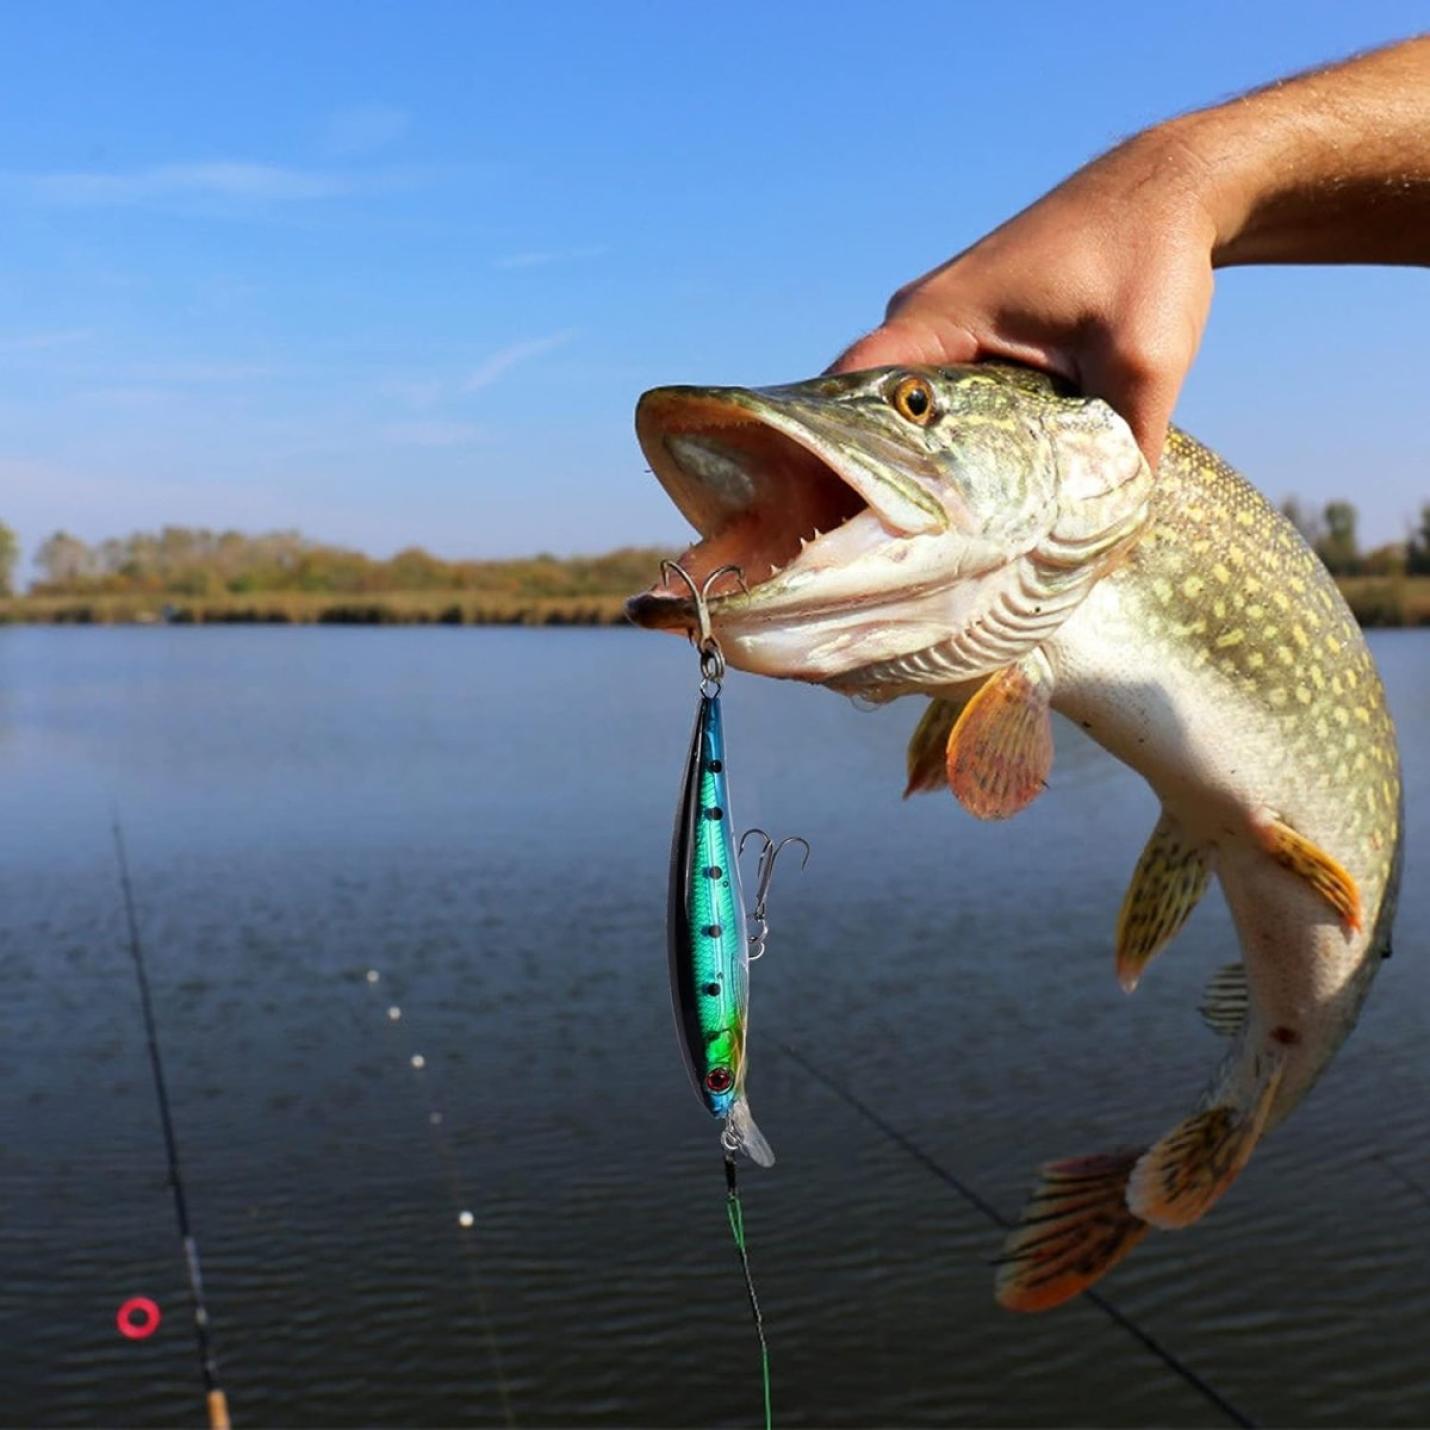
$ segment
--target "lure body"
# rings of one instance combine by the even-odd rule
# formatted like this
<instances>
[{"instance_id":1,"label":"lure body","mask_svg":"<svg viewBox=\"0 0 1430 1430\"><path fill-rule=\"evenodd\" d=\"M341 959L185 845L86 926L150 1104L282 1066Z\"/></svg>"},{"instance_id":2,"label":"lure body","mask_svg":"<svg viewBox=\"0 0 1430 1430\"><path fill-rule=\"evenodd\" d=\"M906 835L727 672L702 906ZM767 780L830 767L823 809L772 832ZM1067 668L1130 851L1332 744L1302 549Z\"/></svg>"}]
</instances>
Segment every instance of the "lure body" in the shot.
<instances>
[{"instance_id":1,"label":"lure body","mask_svg":"<svg viewBox=\"0 0 1430 1430\"><path fill-rule=\"evenodd\" d=\"M760 1165L772 1165L774 1155L753 1121L744 1092L747 1063L749 964L746 921L738 864L738 846L731 817L719 694L702 692L678 805L672 849L668 912L668 940L673 1005L682 1051L696 1091L711 1114L724 1120L727 1148L740 1148Z\"/></svg>"}]
</instances>

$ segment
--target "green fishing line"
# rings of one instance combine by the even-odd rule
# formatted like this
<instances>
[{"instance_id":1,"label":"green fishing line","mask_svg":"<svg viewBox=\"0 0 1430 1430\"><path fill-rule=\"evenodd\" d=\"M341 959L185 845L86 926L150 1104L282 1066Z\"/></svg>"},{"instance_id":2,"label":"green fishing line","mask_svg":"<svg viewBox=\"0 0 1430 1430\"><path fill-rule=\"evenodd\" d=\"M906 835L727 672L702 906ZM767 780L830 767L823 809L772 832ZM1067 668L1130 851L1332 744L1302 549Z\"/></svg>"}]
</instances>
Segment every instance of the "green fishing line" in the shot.
<instances>
[{"instance_id":1,"label":"green fishing line","mask_svg":"<svg viewBox=\"0 0 1430 1430\"><path fill-rule=\"evenodd\" d=\"M772 1430L772 1406L769 1356L761 1312L750 1268L745 1237L743 1214L736 1181L736 1170L733 1158L725 1158L725 1170L727 1189L727 1214L743 1275L749 1303L760 1349L765 1430Z\"/></svg>"}]
</instances>

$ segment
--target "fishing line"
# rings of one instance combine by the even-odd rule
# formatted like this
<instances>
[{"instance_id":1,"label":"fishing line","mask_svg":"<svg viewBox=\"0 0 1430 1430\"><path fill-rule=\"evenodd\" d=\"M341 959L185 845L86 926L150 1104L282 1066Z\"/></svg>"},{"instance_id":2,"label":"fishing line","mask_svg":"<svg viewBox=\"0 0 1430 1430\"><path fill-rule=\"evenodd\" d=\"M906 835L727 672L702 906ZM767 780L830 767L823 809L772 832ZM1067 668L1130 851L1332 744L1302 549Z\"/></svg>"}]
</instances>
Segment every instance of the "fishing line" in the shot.
<instances>
[{"instance_id":1,"label":"fishing line","mask_svg":"<svg viewBox=\"0 0 1430 1430\"><path fill-rule=\"evenodd\" d=\"M761 1356L764 1416L765 1430L772 1430L772 1409L770 1363L762 1316L750 1268L744 1230L743 1211L738 1192L736 1167L733 1157L727 1154L724 1161L727 1196L727 1213L743 1276Z\"/></svg>"},{"instance_id":2,"label":"fishing line","mask_svg":"<svg viewBox=\"0 0 1430 1430\"><path fill-rule=\"evenodd\" d=\"M428 1132L444 1171L454 1216L462 1233L460 1240L464 1267L481 1324L483 1340L498 1391L503 1423L511 1430L515 1430L517 1423L512 1406L510 1385L506 1375L470 1232L475 1223L471 1202L466 1199L460 1170L445 1130L446 1114L438 1098L424 1099ZM398 1038L399 1025L404 1021L402 1007L393 1003L386 1010L385 1021L393 1037ZM428 1065L423 1054L405 1050L408 1067L426 1079ZM365 976L370 993L376 996L382 974L371 968Z\"/></svg>"},{"instance_id":3,"label":"fishing line","mask_svg":"<svg viewBox=\"0 0 1430 1430\"><path fill-rule=\"evenodd\" d=\"M1416 1179L1412 1177L1401 1168L1386 1154L1377 1151L1372 1156L1384 1165L1402 1184L1408 1188L1426 1205L1430 1207L1430 1191Z\"/></svg>"},{"instance_id":4,"label":"fishing line","mask_svg":"<svg viewBox=\"0 0 1430 1430\"><path fill-rule=\"evenodd\" d=\"M155 1017L138 923L126 848L117 812L113 817L112 828L131 951L138 984L151 1068L167 1155L168 1171L193 1305L196 1338L211 1430L229 1430L230 1422L225 1391L220 1387L217 1362L210 1335L210 1320L205 1300L198 1246L191 1227L175 1129L172 1118Z\"/></svg>"},{"instance_id":5,"label":"fishing line","mask_svg":"<svg viewBox=\"0 0 1430 1430\"><path fill-rule=\"evenodd\" d=\"M1006 1230L1015 1225L974 1189L889 1122L848 1088L788 1043L780 1042L779 1049L807 1073L841 1099L884 1135L998 1226ZM1183 1361L1142 1328L1113 1302L1096 1290L1088 1289L1081 1295L1125 1330L1236 1425L1254 1430L1258 1423L1234 1405Z\"/></svg>"}]
</instances>

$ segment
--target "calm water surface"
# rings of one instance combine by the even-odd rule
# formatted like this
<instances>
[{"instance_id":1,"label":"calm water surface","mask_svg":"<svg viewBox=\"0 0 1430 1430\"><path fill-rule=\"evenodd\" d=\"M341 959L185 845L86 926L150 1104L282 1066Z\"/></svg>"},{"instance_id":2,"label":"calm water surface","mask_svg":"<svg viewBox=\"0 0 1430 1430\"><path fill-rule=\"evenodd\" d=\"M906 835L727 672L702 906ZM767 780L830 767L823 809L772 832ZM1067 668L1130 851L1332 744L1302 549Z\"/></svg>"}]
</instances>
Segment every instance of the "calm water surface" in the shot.
<instances>
[{"instance_id":1,"label":"calm water surface","mask_svg":"<svg viewBox=\"0 0 1430 1430\"><path fill-rule=\"evenodd\" d=\"M124 817L224 1381L237 1425L753 1425L759 1371L725 1220L715 1129L690 1092L674 1041L666 988L663 899L670 822L692 711L693 658L680 644L621 631L0 629L0 1309L0 1420L9 1425L198 1424L199 1378L108 828L112 806ZM1064 725L1051 791L1008 825L977 825L944 797L901 803L903 746L919 712L911 703L867 714L824 692L732 676L726 700L737 820L812 840L809 869L776 882L770 957L755 969L752 1101L780 1163L744 1175L749 1235L772 1348L780 1425L1207 1425L1225 1423L1209 1403L1085 1301L1036 1319L1002 1313L990 1297L997 1228L785 1053L787 1041L1011 1216L1039 1161L1151 1139L1184 1113L1220 1051L1193 1011L1208 973L1235 954L1230 924L1215 894L1130 1000L1112 978L1111 922L1156 808L1142 782ZM1396 945L1357 1031L1326 1078L1203 1226L1151 1239L1103 1285L1117 1305L1264 1425L1430 1424L1430 633L1388 633L1373 640L1402 734L1410 844ZM118 1304L152 1295L168 1313L157 1336L130 1344L114 1332Z\"/></svg>"}]
</instances>

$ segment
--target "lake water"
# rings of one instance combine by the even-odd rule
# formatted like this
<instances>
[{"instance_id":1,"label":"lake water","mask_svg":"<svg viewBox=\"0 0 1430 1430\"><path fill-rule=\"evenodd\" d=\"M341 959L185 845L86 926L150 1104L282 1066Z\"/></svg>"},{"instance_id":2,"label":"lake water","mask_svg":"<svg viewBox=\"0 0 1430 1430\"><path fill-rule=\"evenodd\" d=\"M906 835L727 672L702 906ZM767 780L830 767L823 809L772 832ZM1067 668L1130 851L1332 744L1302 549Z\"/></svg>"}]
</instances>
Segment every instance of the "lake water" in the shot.
<instances>
[{"instance_id":1,"label":"lake water","mask_svg":"<svg viewBox=\"0 0 1430 1430\"><path fill-rule=\"evenodd\" d=\"M110 835L111 809L123 817L223 1380L237 1425L755 1425L759 1364L725 1218L716 1128L691 1094L675 1043L666 984L663 905L671 818L693 710L694 657L681 643L625 631L0 628L0 1419L6 1424L199 1424L200 1383ZM1039 1161L1148 1140L1185 1113L1221 1049L1194 1013L1204 978L1235 951L1221 897L1213 894L1130 1000L1112 978L1111 924L1156 807L1141 781L1064 725L1051 790L1013 822L980 826L942 796L901 803L903 746L919 712L911 702L868 714L825 692L732 675L725 696L736 821L809 837L814 857L776 878L769 957L753 970L752 1104L780 1162L742 1173L749 1242L771 1346L777 1425L1213 1425L1227 1422L1210 1402L1086 1300L1036 1319L1001 1312L990 1295L998 1228L780 1045L830 1075L940 1165L1013 1216ZM1119 1308L1250 1417L1268 1425L1426 1425L1430 1410L1430 632L1387 632L1372 639L1402 735L1410 845L1395 948L1355 1034L1320 1085L1202 1226L1149 1240L1101 1287ZM166 1318L149 1341L121 1340L114 1312L132 1294L154 1297Z\"/></svg>"}]
</instances>

